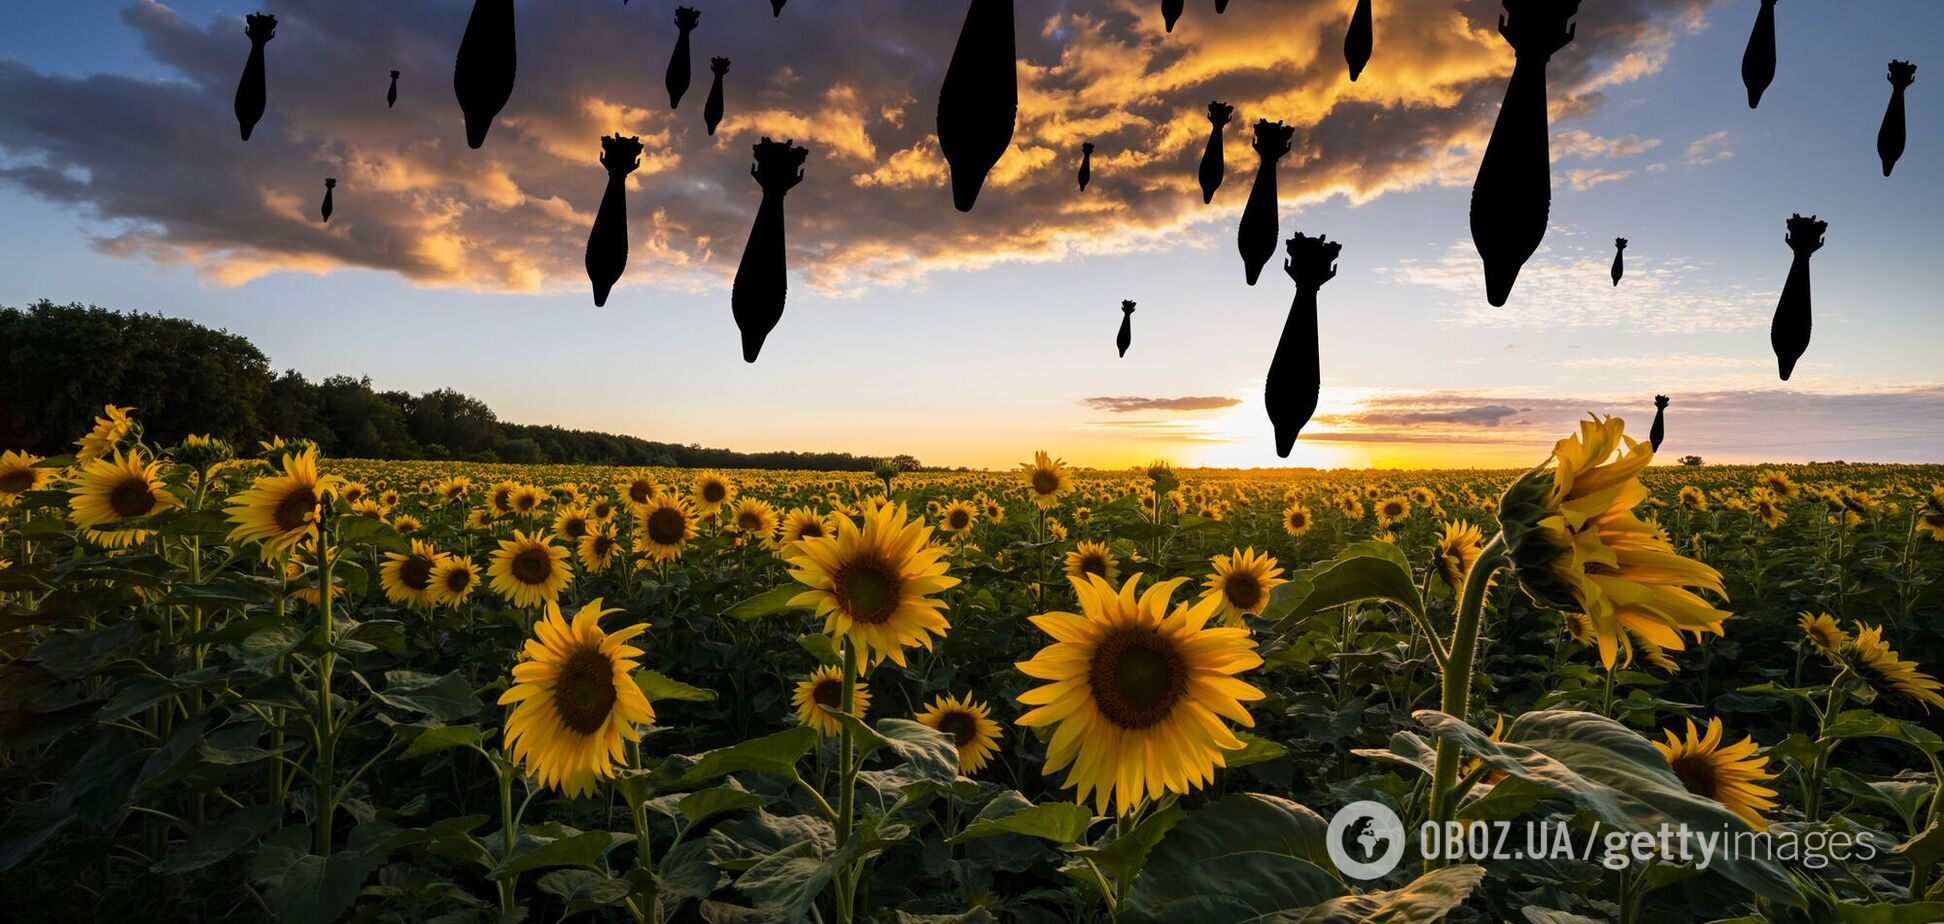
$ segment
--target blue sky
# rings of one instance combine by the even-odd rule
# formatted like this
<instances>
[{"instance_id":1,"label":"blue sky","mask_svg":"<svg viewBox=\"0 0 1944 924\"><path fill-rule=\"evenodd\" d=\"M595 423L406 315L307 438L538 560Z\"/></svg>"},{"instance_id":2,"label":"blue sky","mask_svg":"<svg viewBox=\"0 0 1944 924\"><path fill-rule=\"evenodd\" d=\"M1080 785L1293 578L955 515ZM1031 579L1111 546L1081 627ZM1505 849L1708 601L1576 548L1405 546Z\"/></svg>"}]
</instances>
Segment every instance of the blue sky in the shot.
<instances>
[{"instance_id":1,"label":"blue sky","mask_svg":"<svg viewBox=\"0 0 1944 924\"><path fill-rule=\"evenodd\" d=\"M1321 291L1324 391L1321 411L1289 463L1334 465L1511 464L1534 461L1587 410L1647 420L1654 392L1673 394L1670 450L1721 460L1944 459L1944 266L1938 210L1944 163L1944 5L1917 0L1779 6L1779 71L1759 110L1747 109L1737 67L1756 2L1640 2L1608 17L1639 16L1626 51L1582 39L1555 57L1555 71L1573 64L1571 110L1554 121L1554 227L1505 308L1486 306L1465 220L1476 151L1364 169L1353 132L1316 133L1315 164L1283 163L1281 227L1343 241L1339 277ZM1139 196L1074 221L1056 244L1008 251L1007 234L1033 224L1039 198L1072 195L1071 165L1055 155L1043 179L990 190L976 269L957 269L951 248L846 275L805 279L820 255L871 240L869 207L854 215L793 193L790 307L756 365L740 362L727 288L757 189L723 181L723 227L708 260L663 265L639 248L610 306L593 309L575 258L531 287L412 276L353 250L319 250L322 268L226 275L204 236L182 256L188 206L148 219L93 191L52 196L0 171L0 304L47 298L188 317L250 337L282 368L368 375L385 388L453 387L483 398L504 417L739 448L912 452L929 463L999 466L1044 447L1081 464L1118 465L1161 455L1186 464L1277 465L1258 393L1293 287L1273 267L1254 288L1242 284L1233 231L1250 172L1243 114L1228 130L1229 181L1202 212L1162 212ZM202 49L159 52L132 20L113 3L11 5L0 13L0 48L13 94L63 92L92 74L180 84L222 118L247 45L231 28L245 7L185 0L167 6L220 56L203 77L189 64ZM1793 211L1829 221L1828 244L1815 258L1816 336L1793 381L1776 382L1766 323L1790 261L1782 224ZM1073 36L1027 59L1054 72L1082 55L1087 24L1161 48L1158 15L1134 19L1131 2L1058 4ZM1892 179L1881 178L1873 148L1892 56L1920 65L1909 99L1910 144ZM642 80L617 105L658 111L668 4L634 2L615 24L639 30ZM602 179L590 152L581 171L511 173L530 199L551 192L590 214ZM24 141L0 131L0 164L47 163L71 128L43 117ZM452 110L448 57L403 65L411 102ZM582 25L523 3L522 16L554 16L523 49L521 94L546 81L548 39ZM1226 397L1233 406L1200 411L1100 411L1087 397ZM1376 136L1452 141L1417 129L1430 104L1398 100L1372 113ZM843 145L839 127L812 115L781 127L808 133L810 178L841 180L820 151ZM1482 79L1452 102L1470 132L1488 129L1503 79ZM923 189L883 212L944 226L961 218ZM54 164L82 177L126 158L170 157L175 148L133 137L98 164ZM749 84L769 79L764 104L816 106L812 90L788 88L749 56ZM1381 11L1369 83L1408 56ZM424 39L434 49L457 40L464 3L405 3L455 34ZM337 201L353 235L379 192L347 183ZM1111 348L1121 298L1137 299L1134 347L1123 360ZM710 153L731 178L746 167L747 139L733 130ZM1616 291L1604 279L1615 235L1629 237L1628 277ZM663 204L661 179L647 179L629 204L638 223ZM274 133L281 58L302 45L284 32L270 45ZM1090 103L1083 76L1055 74L1043 91ZM936 84L914 79L912 121L929 125ZM1095 158L1111 204L1117 173L1162 169ZM183 159L158 176L251 168ZM1151 107L1192 111L1209 95L1189 88ZM1052 149L1072 126L1053 119L1030 133ZM358 119L380 122L385 61L370 61L378 106ZM783 17L830 18L828 4L799 0ZM1193 10L1175 35L1192 49L1200 28ZM1496 4L1451 4L1486 23ZM312 188L291 189L306 210L315 206ZM1200 54L1236 54L1210 37ZM811 61L789 65L815 83ZM297 150L331 149L297 136ZM1252 15L1246 0L1223 19Z\"/></svg>"}]
</instances>

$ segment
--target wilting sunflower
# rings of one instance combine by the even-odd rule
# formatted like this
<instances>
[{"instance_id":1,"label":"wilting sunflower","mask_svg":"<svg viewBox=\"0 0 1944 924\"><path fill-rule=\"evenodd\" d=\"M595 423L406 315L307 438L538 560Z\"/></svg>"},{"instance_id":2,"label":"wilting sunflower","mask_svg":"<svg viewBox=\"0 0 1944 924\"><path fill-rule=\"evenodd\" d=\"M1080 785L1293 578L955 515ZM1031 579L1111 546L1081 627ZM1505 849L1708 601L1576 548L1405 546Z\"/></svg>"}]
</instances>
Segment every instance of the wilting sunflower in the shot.
<instances>
[{"instance_id":1,"label":"wilting sunflower","mask_svg":"<svg viewBox=\"0 0 1944 924\"><path fill-rule=\"evenodd\" d=\"M1165 792L1186 793L1212 781L1214 768L1227 765L1224 752L1245 746L1221 719L1252 727L1253 719L1241 702L1262 699L1263 692L1233 676L1263 664L1245 628L1207 626L1220 604L1213 596L1168 610L1169 599L1185 577L1154 584L1136 600L1137 574L1118 589L1101 577L1073 581L1082 613L1049 612L1030 619L1055 640L1031 659L1016 665L1025 675L1050 682L1020 694L1019 702L1037 707L1016 721L1024 727L1054 726L1046 757L1046 772L1069 768L1065 781L1082 803L1092 794L1097 812L1106 813L1111 800L1118 815L1130 814L1145 798L1158 798Z\"/></svg>"},{"instance_id":2,"label":"wilting sunflower","mask_svg":"<svg viewBox=\"0 0 1944 924\"><path fill-rule=\"evenodd\" d=\"M1751 736L1735 744L1722 747L1723 726L1719 718L1710 718L1705 735L1699 733L1693 721L1687 719L1685 739L1665 729L1666 742L1654 742L1688 792L1719 803L1757 831L1765 831L1769 825L1762 812L1776 808L1776 791L1764 785L1776 776L1766 771L1767 756L1754 756L1758 746Z\"/></svg>"},{"instance_id":3,"label":"wilting sunflower","mask_svg":"<svg viewBox=\"0 0 1944 924\"><path fill-rule=\"evenodd\" d=\"M1833 616L1826 614L1815 614L1801 612L1798 619L1798 624L1808 645L1820 655L1832 659L1838 657L1844 647L1850 640L1848 633L1843 630Z\"/></svg>"},{"instance_id":4,"label":"wilting sunflower","mask_svg":"<svg viewBox=\"0 0 1944 924\"><path fill-rule=\"evenodd\" d=\"M515 530L513 539L500 541L498 550L491 554L487 573L494 591L518 608L556 603L560 592L572 582L573 574L567 562L567 549L552 545L543 534Z\"/></svg>"},{"instance_id":5,"label":"wilting sunflower","mask_svg":"<svg viewBox=\"0 0 1944 924\"><path fill-rule=\"evenodd\" d=\"M279 557L308 537L314 540L321 507L335 490L338 481L318 473L316 448L312 445L300 453L284 455L281 459L282 474L258 477L250 488L231 498L227 511L229 520L235 525L228 537L230 541L261 541L265 561Z\"/></svg>"},{"instance_id":6,"label":"wilting sunflower","mask_svg":"<svg viewBox=\"0 0 1944 924\"><path fill-rule=\"evenodd\" d=\"M1282 522L1284 530L1293 538L1301 537L1311 529L1313 521L1309 508L1299 503L1291 503L1282 512Z\"/></svg>"},{"instance_id":7,"label":"wilting sunflower","mask_svg":"<svg viewBox=\"0 0 1944 924\"><path fill-rule=\"evenodd\" d=\"M110 458L95 458L84 464L70 497L69 506L73 523L88 531L89 540L107 548L123 548L139 543L152 535L152 531L132 527L131 522L179 506L179 501L165 486L159 475L163 462L145 461L139 449L133 449L125 456L118 451Z\"/></svg>"},{"instance_id":8,"label":"wilting sunflower","mask_svg":"<svg viewBox=\"0 0 1944 924\"><path fill-rule=\"evenodd\" d=\"M1283 573L1275 557L1257 552L1251 547L1246 550L1236 549L1230 554L1216 554L1211 561L1213 570L1204 581L1205 595L1221 600L1217 617L1226 622L1238 624L1242 616L1260 613L1268 601L1272 589L1286 581L1279 576Z\"/></svg>"},{"instance_id":9,"label":"wilting sunflower","mask_svg":"<svg viewBox=\"0 0 1944 924\"><path fill-rule=\"evenodd\" d=\"M1455 591L1462 588L1473 566L1481 554L1484 538L1479 526L1459 520L1445 523L1434 552L1433 562L1441 579Z\"/></svg>"},{"instance_id":10,"label":"wilting sunflower","mask_svg":"<svg viewBox=\"0 0 1944 924\"><path fill-rule=\"evenodd\" d=\"M944 506L938 516L939 529L943 532L954 536L966 533L978 521L979 511L972 505L962 500L954 500Z\"/></svg>"},{"instance_id":11,"label":"wilting sunflower","mask_svg":"<svg viewBox=\"0 0 1944 924\"><path fill-rule=\"evenodd\" d=\"M695 476L691 488L691 495L694 500L696 515L706 517L715 514L735 496L735 486L717 471L705 471Z\"/></svg>"},{"instance_id":12,"label":"wilting sunflower","mask_svg":"<svg viewBox=\"0 0 1944 924\"><path fill-rule=\"evenodd\" d=\"M688 541L696 535L695 518L687 500L662 493L646 503L646 512L639 517L633 536L635 551L649 556L653 562L662 562L680 557Z\"/></svg>"},{"instance_id":13,"label":"wilting sunflower","mask_svg":"<svg viewBox=\"0 0 1944 924\"><path fill-rule=\"evenodd\" d=\"M792 598L792 606L814 605L815 615L825 617L825 632L850 639L854 648L862 647L873 664L886 658L901 666L905 664L903 649L914 644L930 649L933 635L943 635L949 626L942 612L946 604L929 596L961 583L946 573L945 548L928 543L932 529L920 519L908 519L904 504L889 505L864 518L861 527L848 518L839 518L837 536L800 540L787 556L793 578L810 588Z\"/></svg>"},{"instance_id":14,"label":"wilting sunflower","mask_svg":"<svg viewBox=\"0 0 1944 924\"><path fill-rule=\"evenodd\" d=\"M133 423L128 415L134 408L121 408L112 404L104 405L104 416L95 418L94 425L90 432L77 440L76 461L82 464L108 456L130 435L133 429Z\"/></svg>"},{"instance_id":15,"label":"wilting sunflower","mask_svg":"<svg viewBox=\"0 0 1944 924\"><path fill-rule=\"evenodd\" d=\"M974 701L969 694L964 697L942 695L934 698L929 705L916 716L917 721L952 738L957 752L959 771L968 776L982 769L995 752L1002 733L1002 727L990 717L989 704Z\"/></svg>"},{"instance_id":16,"label":"wilting sunflower","mask_svg":"<svg viewBox=\"0 0 1944 924\"><path fill-rule=\"evenodd\" d=\"M584 510L578 504L570 504L562 508L553 521L552 529L556 537L571 544L577 543L590 533L590 521Z\"/></svg>"},{"instance_id":17,"label":"wilting sunflower","mask_svg":"<svg viewBox=\"0 0 1944 924\"><path fill-rule=\"evenodd\" d=\"M1868 675L1876 683L1916 701L1927 709L1931 707L1944 708L1944 695L1940 695L1939 690L1944 688L1944 683L1919 669L1917 662L1903 660L1881 637L1881 626L1866 626L1858 622L1852 648L1857 663L1868 670Z\"/></svg>"},{"instance_id":18,"label":"wilting sunflower","mask_svg":"<svg viewBox=\"0 0 1944 924\"><path fill-rule=\"evenodd\" d=\"M836 718L819 707L841 710L842 670L832 664L819 667L806 679L797 683L792 699L800 721L828 738L840 735L842 727ZM870 695L866 682L859 680L854 683L852 713L861 720L868 710Z\"/></svg>"},{"instance_id":19,"label":"wilting sunflower","mask_svg":"<svg viewBox=\"0 0 1944 924\"><path fill-rule=\"evenodd\" d=\"M735 506L729 525L737 532L766 544L773 540L778 526L778 517L774 507L767 502L759 499L744 497Z\"/></svg>"},{"instance_id":20,"label":"wilting sunflower","mask_svg":"<svg viewBox=\"0 0 1944 924\"><path fill-rule=\"evenodd\" d=\"M51 470L35 467L42 457L11 450L0 455L0 505L10 504L22 493L43 488L50 481Z\"/></svg>"},{"instance_id":21,"label":"wilting sunflower","mask_svg":"<svg viewBox=\"0 0 1944 924\"><path fill-rule=\"evenodd\" d=\"M608 570L613 564L622 547L620 539L615 535L613 527L604 525L591 528L579 541L578 550L578 558L590 573L599 573Z\"/></svg>"},{"instance_id":22,"label":"wilting sunflower","mask_svg":"<svg viewBox=\"0 0 1944 924\"><path fill-rule=\"evenodd\" d=\"M1638 476L1652 460L1652 448L1624 436L1624 422L1617 418L1583 420L1579 433L1556 443L1556 469L1535 468L1519 479L1499 501L1503 534L1522 587L1538 603L1585 613L1592 622L1603 662L1610 670L1634 634L1665 649L1684 650L1681 632L1722 634L1722 622L1732 614L1714 607L1688 588L1695 587L1727 597L1720 573L1708 565L1679 555L1655 529L1632 512L1649 496Z\"/></svg>"},{"instance_id":23,"label":"wilting sunflower","mask_svg":"<svg viewBox=\"0 0 1944 924\"><path fill-rule=\"evenodd\" d=\"M1099 575L1111 582L1119 578L1118 560L1104 542L1080 541L1074 550L1067 552L1065 556L1065 573L1071 579L1083 579L1088 575Z\"/></svg>"},{"instance_id":24,"label":"wilting sunflower","mask_svg":"<svg viewBox=\"0 0 1944 924\"><path fill-rule=\"evenodd\" d=\"M435 565L431 575L431 592L435 603L456 609L467 601L481 580L480 568L470 559L453 556L445 559Z\"/></svg>"},{"instance_id":25,"label":"wilting sunflower","mask_svg":"<svg viewBox=\"0 0 1944 924\"><path fill-rule=\"evenodd\" d=\"M535 637L525 643L521 661L511 669L512 686L497 700L499 705L516 704L506 724L505 739L513 760L526 766L528 773L543 785L575 797L592 793L597 778L613 778L615 762L624 758L624 742L641 740L638 726L652 724L656 713L632 678L641 650L626 643L649 626L638 622L609 634L600 629L599 618L620 610L603 608L599 598L580 609L569 622L554 601L548 601L543 618L534 624Z\"/></svg>"},{"instance_id":26,"label":"wilting sunflower","mask_svg":"<svg viewBox=\"0 0 1944 924\"><path fill-rule=\"evenodd\" d=\"M381 584L388 599L392 602L423 609L430 609L435 603L432 577L436 568L447 556L427 543L411 539L409 554L388 552L380 569Z\"/></svg>"},{"instance_id":27,"label":"wilting sunflower","mask_svg":"<svg viewBox=\"0 0 1944 924\"><path fill-rule=\"evenodd\" d=\"M1027 480L1033 502L1041 509L1048 509L1057 505L1061 496L1069 492L1072 488L1067 468L1063 460L1051 458L1045 451L1037 451L1032 462L1021 463L1020 467Z\"/></svg>"}]
</instances>

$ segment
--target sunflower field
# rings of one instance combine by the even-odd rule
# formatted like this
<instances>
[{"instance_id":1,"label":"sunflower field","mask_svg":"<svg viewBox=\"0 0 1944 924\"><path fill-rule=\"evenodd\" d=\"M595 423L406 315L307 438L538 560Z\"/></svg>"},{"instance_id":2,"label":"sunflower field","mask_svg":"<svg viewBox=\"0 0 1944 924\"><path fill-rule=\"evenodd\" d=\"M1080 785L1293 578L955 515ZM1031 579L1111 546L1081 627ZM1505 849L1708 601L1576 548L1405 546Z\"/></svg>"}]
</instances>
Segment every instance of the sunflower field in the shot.
<instances>
[{"instance_id":1,"label":"sunflower field","mask_svg":"<svg viewBox=\"0 0 1944 924\"><path fill-rule=\"evenodd\" d=\"M145 440L139 412L109 406L64 457L0 453L0 900L10 919L847 922L1944 921L1940 564L1944 556L1944 466L1659 466L1617 419L1589 419L1529 471L1363 472L1079 471L1042 452L1008 472L732 472L325 459L301 440L238 448L204 437L165 447ZM1412 850L1379 876L1346 873L1338 809L1368 802L1395 813ZM1639 835L1671 829L1727 833L1772 848L1699 856L1640 849ZM1495 837L1524 853L1485 855Z\"/></svg>"}]
</instances>

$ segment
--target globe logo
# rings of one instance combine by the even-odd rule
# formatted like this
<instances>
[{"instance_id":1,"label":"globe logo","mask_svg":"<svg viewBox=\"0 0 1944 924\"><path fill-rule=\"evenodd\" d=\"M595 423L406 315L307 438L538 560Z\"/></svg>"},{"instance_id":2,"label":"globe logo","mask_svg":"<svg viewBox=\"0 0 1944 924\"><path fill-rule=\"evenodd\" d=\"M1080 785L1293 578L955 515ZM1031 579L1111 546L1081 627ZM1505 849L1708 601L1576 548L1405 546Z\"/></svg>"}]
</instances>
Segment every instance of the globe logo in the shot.
<instances>
[{"instance_id":1,"label":"globe logo","mask_svg":"<svg viewBox=\"0 0 1944 924\"><path fill-rule=\"evenodd\" d=\"M1372 801L1357 801L1345 805L1332 816L1326 834L1326 850L1339 871L1346 876L1362 880L1378 879L1393 871L1401 860L1408 838L1398 815L1386 805Z\"/></svg>"}]
</instances>

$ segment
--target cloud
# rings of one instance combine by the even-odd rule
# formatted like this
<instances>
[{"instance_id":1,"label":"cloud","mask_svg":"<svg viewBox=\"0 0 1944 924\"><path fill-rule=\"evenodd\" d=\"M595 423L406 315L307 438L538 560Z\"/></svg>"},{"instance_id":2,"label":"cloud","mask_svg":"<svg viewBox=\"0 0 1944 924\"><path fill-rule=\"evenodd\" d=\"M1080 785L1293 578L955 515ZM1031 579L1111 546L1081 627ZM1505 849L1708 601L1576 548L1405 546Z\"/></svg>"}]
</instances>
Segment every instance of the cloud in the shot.
<instances>
[{"instance_id":1,"label":"cloud","mask_svg":"<svg viewBox=\"0 0 1944 924\"><path fill-rule=\"evenodd\" d=\"M1691 166L1702 166L1733 158L1734 154L1729 145L1730 132L1722 129L1692 141L1686 148L1685 163Z\"/></svg>"},{"instance_id":2,"label":"cloud","mask_svg":"<svg viewBox=\"0 0 1944 924\"><path fill-rule=\"evenodd\" d=\"M1091 409L1114 413L1127 413L1143 411L1163 411L1186 412L1224 409L1241 404L1241 399L1222 396L1189 396L1166 398L1119 396L1115 397L1092 397L1081 399L1081 403Z\"/></svg>"},{"instance_id":3,"label":"cloud","mask_svg":"<svg viewBox=\"0 0 1944 924\"><path fill-rule=\"evenodd\" d=\"M1218 18L1199 6L1166 35L1151 1L1105 0L1020 5L1017 30L1021 110L1014 141L972 214L953 212L932 131L937 93L964 7L931 0L862 0L789 8L776 20L763 3L711 5L692 38L699 76L679 112L665 107L661 75L675 31L662 6L606 3L520 4L518 85L482 151L466 149L449 80L466 4L428 0L284 0L268 55L269 111L250 143L238 142L230 102L248 47L234 14L195 24L156 0L133 0L122 19L173 78L147 81L108 73L74 78L0 60L0 181L73 209L101 251L191 267L212 283L237 284L274 271L385 270L422 285L501 291L568 290L584 286L583 243L604 184L596 138L614 131L641 136L648 150L630 183L631 250L626 287L717 289L731 274L760 195L748 174L750 145L765 134L809 146L806 180L788 198L790 261L813 290L837 294L905 284L934 271L1176 247L1202 223L1232 225L1253 166L1247 127L1260 116L1297 125L1296 150L1282 163L1282 198L1297 205L1340 195L1357 202L1420 185L1469 183L1514 58L1496 31L1497 3L1469 2L1438 11L1379 3L1377 55L1358 84L1346 81L1339 47L1345 7L1335 0L1242 4ZM1679 31L1697 29L1709 0L1614 0L1581 9L1577 41L1550 62L1554 120L1566 122L1601 105L1605 89L1659 70ZM1239 107L1227 136L1231 175L1211 210L1193 192L1210 98ZM701 126L708 56L730 56L726 118L713 138ZM1628 157L1651 142L1565 135L1578 157ZM1081 141L1096 142L1093 185L1080 195L1072 177ZM332 223L312 220L325 175L339 178ZM404 71L397 109L381 104L391 67Z\"/></svg>"},{"instance_id":4,"label":"cloud","mask_svg":"<svg viewBox=\"0 0 1944 924\"><path fill-rule=\"evenodd\" d=\"M1496 428L1505 418L1524 413L1521 409L1503 403L1452 408L1448 410L1370 410L1354 416L1355 423L1373 426L1409 426L1434 423L1445 423Z\"/></svg>"},{"instance_id":5,"label":"cloud","mask_svg":"<svg viewBox=\"0 0 1944 924\"><path fill-rule=\"evenodd\" d=\"M1610 170L1599 168L1577 168L1568 172L1569 187L1575 191L1585 191L1602 184L1622 180L1632 175L1632 170Z\"/></svg>"},{"instance_id":6,"label":"cloud","mask_svg":"<svg viewBox=\"0 0 1944 924\"><path fill-rule=\"evenodd\" d=\"M1617 159L1635 156L1658 147L1661 143L1660 139L1654 138L1643 139L1635 135L1629 135L1619 138L1608 138L1594 135L1582 129L1568 129L1553 133L1550 142L1550 152L1554 161L1570 158L1587 159Z\"/></svg>"}]
</instances>

